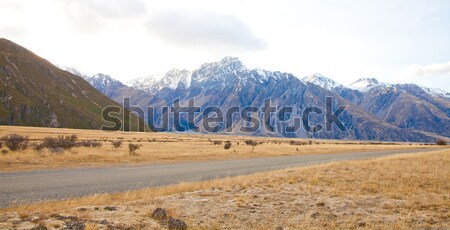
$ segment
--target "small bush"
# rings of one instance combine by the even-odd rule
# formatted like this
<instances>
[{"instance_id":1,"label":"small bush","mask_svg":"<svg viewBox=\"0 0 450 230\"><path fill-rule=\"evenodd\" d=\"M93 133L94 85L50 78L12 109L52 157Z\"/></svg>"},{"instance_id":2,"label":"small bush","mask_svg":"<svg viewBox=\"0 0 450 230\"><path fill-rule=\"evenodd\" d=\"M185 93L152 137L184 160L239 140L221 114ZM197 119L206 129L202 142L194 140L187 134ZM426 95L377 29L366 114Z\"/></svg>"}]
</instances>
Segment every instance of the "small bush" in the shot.
<instances>
[{"instance_id":1,"label":"small bush","mask_svg":"<svg viewBox=\"0 0 450 230\"><path fill-rule=\"evenodd\" d=\"M221 145L222 143L222 141L216 140L213 141L214 145Z\"/></svg>"},{"instance_id":2,"label":"small bush","mask_svg":"<svg viewBox=\"0 0 450 230\"><path fill-rule=\"evenodd\" d=\"M254 145L252 144L256 141L252 140L245 140L245 144L248 145Z\"/></svg>"},{"instance_id":3,"label":"small bush","mask_svg":"<svg viewBox=\"0 0 450 230\"><path fill-rule=\"evenodd\" d=\"M247 140L245 141L246 145L251 145L252 147L252 153L254 151L255 145L256 147L259 143L257 141L251 140Z\"/></svg>"},{"instance_id":4,"label":"small bush","mask_svg":"<svg viewBox=\"0 0 450 230\"><path fill-rule=\"evenodd\" d=\"M83 147L101 147L102 145L102 143L97 141L79 141L81 142L77 142L76 145L78 147L82 146Z\"/></svg>"},{"instance_id":5,"label":"small bush","mask_svg":"<svg viewBox=\"0 0 450 230\"><path fill-rule=\"evenodd\" d=\"M302 145L302 142L292 140L288 142L290 143L288 144L293 145Z\"/></svg>"},{"instance_id":6,"label":"small bush","mask_svg":"<svg viewBox=\"0 0 450 230\"><path fill-rule=\"evenodd\" d=\"M447 145L447 142L445 140L441 139L437 139L436 141L436 145Z\"/></svg>"},{"instance_id":7,"label":"small bush","mask_svg":"<svg viewBox=\"0 0 450 230\"><path fill-rule=\"evenodd\" d=\"M12 134L8 136L4 136L2 139L6 146L12 151L25 150L28 146L28 137L23 136L15 134Z\"/></svg>"},{"instance_id":8,"label":"small bush","mask_svg":"<svg viewBox=\"0 0 450 230\"><path fill-rule=\"evenodd\" d=\"M140 149L140 145L136 144L129 143L131 144L128 145L129 149L129 154L132 155L136 155L136 150Z\"/></svg>"},{"instance_id":9,"label":"small bush","mask_svg":"<svg viewBox=\"0 0 450 230\"><path fill-rule=\"evenodd\" d=\"M102 146L102 143L101 142L91 141L91 146L93 147L97 147L97 148Z\"/></svg>"},{"instance_id":10,"label":"small bush","mask_svg":"<svg viewBox=\"0 0 450 230\"><path fill-rule=\"evenodd\" d=\"M68 150L76 146L78 137L74 134L70 136L59 135L57 138L50 137L46 137L43 142L42 145L46 148L51 149L55 149L60 148L66 150Z\"/></svg>"},{"instance_id":11,"label":"small bush","mask_svg":"<svg viewBox=\"0 0 450 230\"><path fill-rule=\"evenodd\" d=\"M231 141L226 141L224 145L224 149L228 150L229 149L230 149L232 145Z\"/></svg>"},{"instance_id":12,"label":"small bush","mask_svg":"<svg viewBox=\"0 0 450 230\"><path fill-rule=\"evenodd\" d=\"M124 142L120 140L115 140L117 141L112 141L112 144L115 149L119 148L122 144Z\"/></svg>"},{"instance_id":13,"label":"small bush","mask_svg":"<svg viewBox=\"0 0 450 230\"><path fill-rule=\"evenodd\" d=\"M9 151L6 149L4 149L0 152L2 152L2 154L7 154Z\"/></svg>"}]
</instances>

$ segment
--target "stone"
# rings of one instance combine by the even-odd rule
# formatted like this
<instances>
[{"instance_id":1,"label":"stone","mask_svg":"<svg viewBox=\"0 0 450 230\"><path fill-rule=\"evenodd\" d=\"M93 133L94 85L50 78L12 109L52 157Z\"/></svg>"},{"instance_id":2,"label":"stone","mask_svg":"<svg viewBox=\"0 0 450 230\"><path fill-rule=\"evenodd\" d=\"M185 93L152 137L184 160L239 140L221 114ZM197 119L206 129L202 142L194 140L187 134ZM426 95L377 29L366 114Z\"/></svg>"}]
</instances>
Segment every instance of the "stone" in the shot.
<instances>
[{"instance_id":1,"label":"stone","mask_svg":"<svg viewBox=\"0 0 450 230\"><path fill-rule=\"evenodd\" d=\"M107 206L103 208L105 209L104 210L110 211L114 211L118 209L114 206Z\"/></svg>"},{"instance_id":2,"label":"stone","mask_svg":"<svg viewBox=\"0 0 450 230\"><path fill-rule=\"evenodd\" d=\"M64 229L69 230L85 230L86 226L85 228L85 223L83 222L70 222L66 223L66 228Z\"/></svg>"},{"instance_id":3,"label":"stone","mask_svg":"<svg viewBox=\"0 0 450 230\"><path fill-rule=\"evenodd\" d=\"M366 222L362 221L359 221L358 223L358 227L365 227L366 226Z\"/></svg>"},{"instance_id":4,"label":"stone","mask_svg":"<svg viewBox=\"0 0 450 230\"><path fill-rule=\"evenodd\" d=\"M167 211L165 209L161 208L157 208L153 211L152 216L152 218L158 220L163 220L167 218Z\"/></svg>"},{"instance_id":5,"label":"stone","mask_svg":"<svg viewBox=\"0 0 450 230\"><path fill-rule=\"evenodd\" d=\"M168 229L171 230L187 230L187 224L183 221L179 219L169 218L168 225Z\"/></svg>"}]
</instances>

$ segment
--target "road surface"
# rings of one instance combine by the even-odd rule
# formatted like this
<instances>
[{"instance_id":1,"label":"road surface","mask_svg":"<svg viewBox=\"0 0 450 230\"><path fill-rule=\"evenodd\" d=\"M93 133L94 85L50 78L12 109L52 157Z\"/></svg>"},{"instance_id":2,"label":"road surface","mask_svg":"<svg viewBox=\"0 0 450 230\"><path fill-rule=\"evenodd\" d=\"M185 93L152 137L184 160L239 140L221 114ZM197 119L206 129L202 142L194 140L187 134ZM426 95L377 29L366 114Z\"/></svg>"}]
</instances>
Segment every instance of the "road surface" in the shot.
<instances>
[{"instance_id":1,"label":"road surface","mask_svg":"<svg viewBox=\"0 0 450 230\"><path fill-rule=\"evenodd\" d=\"M332 154L272 157L235 160L226 160L195 163L160 164L150 164L134 166L123 166L125 165L91 168L60 169L54 170L43 170L27 172L0 173L0 207L5 207L15 203L27 203L48 200L62 199L102 193L108 193L123 192L137 189L175 184L181 182L196 181L248 174L252 173L279 169L338 161L373 158L397 154L430 151L437 149L416 149L414 150L397 150Z\"/></svg>"}]
</instances>

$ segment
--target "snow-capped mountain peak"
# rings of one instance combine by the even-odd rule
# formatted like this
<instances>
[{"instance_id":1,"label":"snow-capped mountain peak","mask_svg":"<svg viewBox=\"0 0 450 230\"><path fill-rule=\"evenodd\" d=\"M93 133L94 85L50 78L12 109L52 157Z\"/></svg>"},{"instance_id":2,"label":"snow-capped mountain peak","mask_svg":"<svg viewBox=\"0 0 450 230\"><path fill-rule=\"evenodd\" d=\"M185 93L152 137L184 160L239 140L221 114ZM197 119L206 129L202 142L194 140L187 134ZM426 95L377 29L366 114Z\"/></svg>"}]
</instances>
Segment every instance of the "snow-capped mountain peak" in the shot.
<instances>
[{"instance_id":1,"label":"snow-capped mountain peak","mask_svg":"<svg viewBox=\"0 0 450 230\"><path fill-rule=\"evenodd\" d=\"M56 65L57 67L70 73L74 75L79 76L86 79L88 77L90 77L85 73L84 73L78 69L74 67L64 66L60 65Z\"/></svg>"},{"instance_id":2,"label":"snow-capped mountain peak","mask_svg":"<svg viewBox=\"0 0 450 230\"><path fill-rule=\"evenodd\" d=\"M217 62L208 63L202 64L198 70L194 71L192 78L192 83L200 83L208 81L224 83L226 82L229 83L246 74L242 74L248 72L248 70L237 57L225 57Z\"/></svg>"},{"instance_id":3,"label":"snow-capped mountain peak","mask_svg":"<svg viewBox=\"0 0 450 230\"><path fill-rule=\"evenodd\" d=\"M183 69L176 69L174 68L169 71L165 74L163 78L161 78L159 82L156 83L156 86L160 89L164 87L170 88L171 89L175 89L181 85L186 88L190 86L191 76L191 72L187 70Z\"/></svg>"},{"instance_id":4,"label":"snow-capped mountain peak","mask_svg":"<svg viewBox=\"0 0 450 230\"><path fill-rule=\"evenodd\" d=\"M89 82L92 86L101 92L109 97L111 97L117 89L121 88L125 86L124 84L108 75L102 73L98 73L90 77L85 77L85 80Z\"/></svg>"},{"instance_id":5,"label":"snow-capped mountain peak","mask_svg":"<svg viewBox=\"0 0 450 230\"><path fill-rule=\"evenodd\" d=\"M436 88L432 88L424 87L420 86L420 88L429 94L433 96L443 97L448 98L450 99L450 93L445 91L441 89Z\"/></svg>"},{"instance_id":6,"label":"snow-capped mountain peak","mask_svg":"<svg viewBox=\"0 0 450 230\"><path fill-rule=\"evenodd\" d=\"M328 90L331 90L338 87L342 87L342 85L331 79L323 76L323 75L317 73L313 75L305 77L302 79L304 82L308 82L319 86Z\"/></svg>"},{"instance_id":7,"label":"snow-capped mountain peak","mask_svg":"<svg viewBox=\"0 0 450 230\"><path fill-rule=\"evenodd\" d=\"M115 79L108 75L102 73L98 73L90 77L86 77L85 79L94 85L102 85L105 87L106 87L113 84L117 84L121 86L123 85L121 82Z\"/></svg>"},{"instance_id":8,"label":"snow-capped mountain peak","mask_svg":"<svg viewBox=\"0 0 450 230\"><path fill-rule=\"evenodd\" d=\"M126 82L126 86L127 85L134 88L144 90L149 88L157 82L155 81L157 81L155 76L148 76L146 77L142 77L133 79Z\"/></svg>"},{"instance_id":9,"label":"snow-capped mountain peak","mask_svg":"<svg viewBox=\"0 0 450 230\"><path fill-rule=\"evenodd\" d=\"M132 80L127 83L130 86L134 88L143 90L149 92L154 92L162 89L163 88L175 89L179 87L184 87L186 88L190 86L191 76L191 72L187 70L183 69L174 69L176 68L170 70L164 74L158 75L152 75L147 77L137 78Z\"/></svg>"},{"instance_id":10,"label":"snow-capped mountain peak","mask_svg":"<svg viewBox=\"0 0 450 230\"><path fill-rule=\"evenodd\" d=\"M387 86L387 84L382 82L379 82L377 79L373 78L361 78L359 79L353 83L347 86L348 88L360 91L361 92L366 92L373 88L373 87L382 86Z\"/></svg>"}]
</instances>

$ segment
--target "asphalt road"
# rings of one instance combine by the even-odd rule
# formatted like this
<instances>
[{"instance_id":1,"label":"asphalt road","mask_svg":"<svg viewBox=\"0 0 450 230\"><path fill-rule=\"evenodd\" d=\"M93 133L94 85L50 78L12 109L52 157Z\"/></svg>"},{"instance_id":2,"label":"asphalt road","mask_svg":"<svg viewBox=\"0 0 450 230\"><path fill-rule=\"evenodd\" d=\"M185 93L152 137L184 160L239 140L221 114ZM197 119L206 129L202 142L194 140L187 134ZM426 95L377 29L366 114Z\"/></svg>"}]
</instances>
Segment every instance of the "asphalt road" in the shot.
<instances>
[{"instance_id":1,"label":"asphalt road","mask_svg":"<svg viewBox=\"0 0 450 230\"><path fill-rule=\"evenodd\" d=\"M136 189L174 184L181 182L196 181L247 174L278 169L338 161L373 158L397 154L430 151L430 150L418 149L420 150L403 150L330 154L298 156L289 156L235 160L226 160L195 163L161 164L151 164L135 166L114 166L94 168L84 168L49 170L43 170L27 172L0 173L0 207L5 207L14 203L26 203L83 196L104 193L123 192Z\"/></svg>"}]
</instances>

